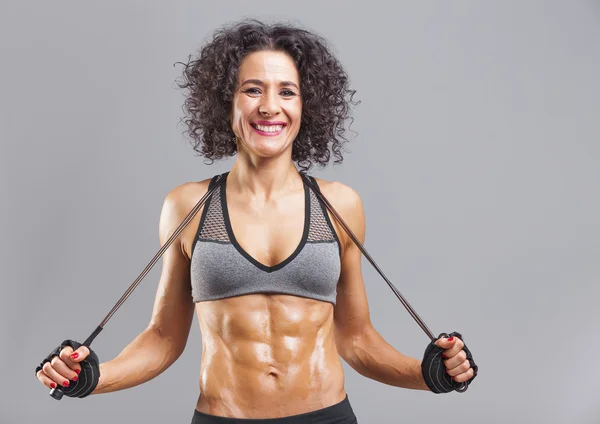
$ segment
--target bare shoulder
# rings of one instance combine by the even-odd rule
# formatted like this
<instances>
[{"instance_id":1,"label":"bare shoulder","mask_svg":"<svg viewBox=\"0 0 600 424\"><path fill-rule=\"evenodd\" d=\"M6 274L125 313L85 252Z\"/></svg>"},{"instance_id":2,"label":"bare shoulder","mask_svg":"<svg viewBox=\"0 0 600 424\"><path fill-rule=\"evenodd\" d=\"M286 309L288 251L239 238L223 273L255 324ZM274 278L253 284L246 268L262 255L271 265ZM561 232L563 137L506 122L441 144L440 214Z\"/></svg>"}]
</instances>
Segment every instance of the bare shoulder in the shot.
<instances>
[{"instance_id":1,"label":"bare shoulder","mask_svg":"<svg viewBox=\"0 0 600 424\"><path fill-rule=\"evenodd\" d=\"M173 188L167 195L165 199L165 204L172 208L178 208L182 207L185 208L191 203L196 203L208 190L210 179L206 179L198 182L187 182Z\"/></svg>"},{"instance_id":2,"label":"bare shoulder","mask_svg":"<svg viewBox=\"0 0 600 424\"><path fill-rule=\"evenodd\" d=\"M208 190L210 179L197 182L188 182L175 187L166 195L161 212L160 227L160 231L161 237L165 236L168 237L185 218L191 210Z\"/></svg>"},{"instance_id":3,"label":"bare shoulder","mask_svg":"<svg viewBox=\"0 0 600 424\"><path fill-rule=\"evenodd\" d=\"M362 217L363 211L362 200L357 192L349 186L337 181L328 181L318 178L316 178L320 189L323 194L340 214L344 217L350 217L357 214Z\"/></svg>"}]
</instances>

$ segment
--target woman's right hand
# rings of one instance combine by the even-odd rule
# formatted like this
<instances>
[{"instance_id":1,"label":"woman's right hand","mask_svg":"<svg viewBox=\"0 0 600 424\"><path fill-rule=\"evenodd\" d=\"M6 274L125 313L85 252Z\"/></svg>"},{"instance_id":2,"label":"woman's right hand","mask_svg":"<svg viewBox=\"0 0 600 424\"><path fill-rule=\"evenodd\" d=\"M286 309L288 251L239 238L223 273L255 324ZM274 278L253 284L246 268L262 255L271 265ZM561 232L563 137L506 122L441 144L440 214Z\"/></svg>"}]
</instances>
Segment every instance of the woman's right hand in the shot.
<instances>
[{"instance_id":1,"label":"woman's right hand","mask_svg":"<svg viewBox=\"0 0 600 424\"><path fill-rule=\"evenodd\" d=\"M36 369L36 376L41 383L49 388L53 389L60 387L62 392L69 397L87 397L96 387L99 380L99 361L97 355L90 348L72 340L65 340L46 357Z\"/></svg>"}]
</instances>

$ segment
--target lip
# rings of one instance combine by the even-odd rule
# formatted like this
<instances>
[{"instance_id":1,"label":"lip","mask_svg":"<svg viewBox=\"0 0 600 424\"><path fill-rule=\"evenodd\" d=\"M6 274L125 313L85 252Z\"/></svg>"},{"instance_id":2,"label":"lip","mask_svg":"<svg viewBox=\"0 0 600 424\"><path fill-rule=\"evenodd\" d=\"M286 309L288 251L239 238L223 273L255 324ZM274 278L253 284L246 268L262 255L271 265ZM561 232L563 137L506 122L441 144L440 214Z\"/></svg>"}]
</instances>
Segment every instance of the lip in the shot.
<instances>
[{"instance_id":1,"label":"lip","mask_svg":"<svg viewBox=\"0 0 600 424\"><path fill-rule=\"evenodd\" d=\"M257 133L262 136L272 137L275 136L280 135L284 130L287 125L287 123L279 121L251 121L250 123L251 128ZM281 131L275 132L265 132L261 131L254 126L256 125L273 126L277 125L281 125L282 127Z\"/></svg>"},{"instance_id":2,"label":"lip","mask_svg":"<svg viewBox=\"0 0 600 424\"><path fill-rule=\"evenodd\" d=\"M265 125L281 125L285 126L288 125L284 122L280 121L268 121L260 120L258 121L253 121L249 122L252 124Z\"/></svg>"}]
</instances>

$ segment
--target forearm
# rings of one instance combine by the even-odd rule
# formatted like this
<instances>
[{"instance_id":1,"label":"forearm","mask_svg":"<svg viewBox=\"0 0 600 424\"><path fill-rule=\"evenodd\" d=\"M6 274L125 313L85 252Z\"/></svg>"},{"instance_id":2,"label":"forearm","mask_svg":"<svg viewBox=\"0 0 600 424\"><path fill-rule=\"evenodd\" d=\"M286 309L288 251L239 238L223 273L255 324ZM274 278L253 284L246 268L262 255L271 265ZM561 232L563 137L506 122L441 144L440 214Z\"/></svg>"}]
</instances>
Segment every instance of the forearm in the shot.
<instances>
[{"instance_id":1,"label":"forearm","mask_svg":"<svg viewBox=\"0 0 600 424\"><path fill-rule=\"evenodd\" d=\"M421 368L421 361L417 359L404 355L387 343L377 331L371 329L343 343L342 356L347 363L355 370L362 375L386 384L405 388L421 390L429 390L423 378Z\"/></svg>"},{"instance_id":2,"label":"forearm","mask_svg":"<svg viewBox=\"0 0 600 424\"><path fill-rule=\"evenodd\" d=\"M100 373L99 382L93 394L107 393L125 389L144 383L156 377L170 366L180 356L182 349L178 349L157 331L149 327L137 336L116 358L100 364Z\"/></svg>"}]
</instances>

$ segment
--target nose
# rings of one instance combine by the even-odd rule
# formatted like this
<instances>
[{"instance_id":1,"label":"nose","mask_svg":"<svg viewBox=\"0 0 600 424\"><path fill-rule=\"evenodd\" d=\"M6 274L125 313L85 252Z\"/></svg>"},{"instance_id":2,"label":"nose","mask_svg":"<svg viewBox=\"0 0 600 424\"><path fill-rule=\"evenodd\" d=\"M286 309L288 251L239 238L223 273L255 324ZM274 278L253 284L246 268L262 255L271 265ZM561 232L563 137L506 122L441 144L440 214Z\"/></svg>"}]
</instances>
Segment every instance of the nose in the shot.
<instances>
[{"instance_id":1,"label":"nose","mask_svg":"<svg viewBox=\"0 0 600 424\"><path fill-rule=\"evenodd\" d=\"M281 108L279 103L279 99L276 93L269 91L266 95L262 97L262 101L258 109L260 114L264 116L275 116L281 112Z\"/></svg>"}]
</instances>

